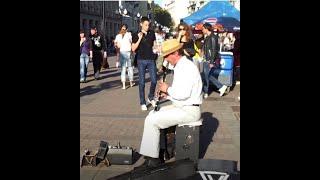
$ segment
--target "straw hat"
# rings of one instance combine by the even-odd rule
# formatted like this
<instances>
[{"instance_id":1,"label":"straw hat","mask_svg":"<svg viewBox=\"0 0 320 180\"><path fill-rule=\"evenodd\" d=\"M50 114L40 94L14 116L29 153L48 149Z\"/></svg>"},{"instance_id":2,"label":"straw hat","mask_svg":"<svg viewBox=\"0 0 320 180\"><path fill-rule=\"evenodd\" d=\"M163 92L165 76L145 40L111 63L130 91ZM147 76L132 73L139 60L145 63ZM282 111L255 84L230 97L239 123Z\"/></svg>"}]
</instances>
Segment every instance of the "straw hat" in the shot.
<instances>
[{"instance_id":1,"label":"straw hat","mask_svg":"<svg viewBox=\"0 0 320 180\"><path fill-rule=\"evenodd\" d=\"M183 44L178 42L177 39L169 39L171 40L167 40L162 43L162 55L165 56L166 56L182 48Z\"/></svg>"}]
</instances>

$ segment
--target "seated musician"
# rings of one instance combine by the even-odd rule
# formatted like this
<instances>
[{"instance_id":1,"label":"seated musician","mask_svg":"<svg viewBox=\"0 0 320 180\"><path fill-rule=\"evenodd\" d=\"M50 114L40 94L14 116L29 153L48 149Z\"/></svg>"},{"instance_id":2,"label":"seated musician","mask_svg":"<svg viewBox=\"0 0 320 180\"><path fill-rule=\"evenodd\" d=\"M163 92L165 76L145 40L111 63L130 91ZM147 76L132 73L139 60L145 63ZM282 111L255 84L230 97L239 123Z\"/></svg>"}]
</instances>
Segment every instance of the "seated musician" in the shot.
<instances>
[{"instance_id":1,"label":"seated musician","mask_svg":"<svg viewBox=\"0 0 320 180\"><path fill-rule=\"evenodd\" d=\"M180 124L198 121L200 120L201 113L200 106L202 103L202 80L198 69L193 62L187 59L183 54L182 45L175 39L171 39L163 42L162 51L163 56L170 64L174 66L174 73L172 87L163 81L159 85L158 91L161 91L161 97L172 101L172 105L161 107L159 111L151 111L145 119L144 128L140 150L140 154L145 156L145 162L142 166L155 167L162 163L159 158L159 153L160 129L163 129Z\"/></svg>"}]
</instances>

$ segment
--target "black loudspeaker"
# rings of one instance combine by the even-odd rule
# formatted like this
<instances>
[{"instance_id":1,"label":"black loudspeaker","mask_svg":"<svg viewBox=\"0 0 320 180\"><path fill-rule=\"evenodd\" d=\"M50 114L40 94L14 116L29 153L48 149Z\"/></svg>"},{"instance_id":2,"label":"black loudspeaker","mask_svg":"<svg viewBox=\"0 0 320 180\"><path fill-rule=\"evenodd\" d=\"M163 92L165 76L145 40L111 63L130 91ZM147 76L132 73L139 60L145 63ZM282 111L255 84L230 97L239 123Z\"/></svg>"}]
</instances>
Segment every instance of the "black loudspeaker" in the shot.
<instances>
[{"instance_id":1,"label":"black loudspeaker","mask_svg":"<svg viewBox=\"0 0 320 180\"><path fill-rule=\"evenodd\" d=\"M198 160L199 156L199 126L191 126L185 125L187 126L177 126L176 129L176 134L175 139L176 137L175 148L176 153L175 156L176 160L189 158L195 162L195 164Z\"/></svg>"},{"instance_id":2,"label":"black loudspeaker","mask_svg":"<svg viewBox=\"0 0 320 180\"><path fill-rule=\"evenodd\" d=\"M182 180L240 180L240 173L232 173L230 174L222 172L210 171L201 171L196 174L187 178L183 179L179 179Z\"/></svg>"},{"instance_id":3,"label":"black loudspeaker","mask_svg":"<svg viewBox=\"0 0 320 180\"><path fill-rule=\"evenodd\" d=\"M226 160L214 159L200 159L198 162L198 167L197 167L199 175L198 173L197 177L201 176L202 179L207 179L236 180L240 180L240 171L237 171L237 162L235 161ZM195 176L194 180L198 179Z\"/></svg>"},{"instance_id":4,"label":"black loudspeaker","mask_svg":"<svg viewBox=\"0 0 320 180\"><path fill-rule=\"evenodd\" d=\"M211 159L199 159L198 164L198 170L201 171L216 171L221 172L232 173L237 171L237 163L238 162L229 160Z\"/></svg>"},{"instance_id":5,"label":"black loudspeaker","mask_svg":"<svg viewBox=\"0 0 320 180\"><path fill-rule=\"evenodd\" d=\"M133 162L133 149L130 147L125 146L121 147L119 142L118 145L119 146L109 146L109 149L107 154L107 158L111 165L113 164L122 165L131 165Z\"/></svg>"},{"instance_id":6,"label":"black loudspeaker","mask_svg":"<svg viewBox=\"0 0 320 180\"><path fill-rule=\"evenodd\" d=\"M108 143L103 141L101 141L100 144L98 152L96 156L98 158L102 160L106 158L105 157L108 151Z\"/></svg>"}]
</instances>

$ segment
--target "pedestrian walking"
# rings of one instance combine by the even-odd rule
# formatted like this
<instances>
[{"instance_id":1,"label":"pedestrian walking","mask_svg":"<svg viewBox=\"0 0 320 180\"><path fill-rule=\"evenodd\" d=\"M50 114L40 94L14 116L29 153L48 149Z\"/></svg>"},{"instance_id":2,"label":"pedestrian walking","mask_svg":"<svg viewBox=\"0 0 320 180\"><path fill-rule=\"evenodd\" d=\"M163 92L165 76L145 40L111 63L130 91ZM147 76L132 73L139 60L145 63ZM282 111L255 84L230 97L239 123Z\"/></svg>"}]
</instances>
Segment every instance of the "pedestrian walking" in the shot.
<instances>
[{"instance_id":1,"label":"pedestrian walking","mask_svg":"<svg viewBox=\"0 0 320 180\"><path fill-rule=\"evenodd\" d=\"M92 58L93 53L92 52L92 44L90 40L86 38L84 30L80 30L80 83L85 83L86 81L87 74L87 70L89 62L89 58Z\"/></svg>"},{"instance_id":2,"label":"pedestrian walking","mask_svg":"<svg viewBox=\"0 0 320 180\"><path fill-rule=\"evenodd\" d=\"M219 47L218 40L218 36L213 33L211 24L207 23L204 23L202 31L205 36L203 49L204 55L203 69L204 81L203 92L204 90L204 98L208 98L209 82L211 82L219 89L220 95L221 96L223 96L227 88L227 86L219 82L212 74L216 67L215 61L218 56Z\"/></svg>"},{"instance_id":3,"label":"pedestrian walking","mask_svg":"<svg viewBox=\"0 0 320 180\"><path fill-rule=\"evenodd\" d=\"M132 49L136 54L137 61L139 74L139 94L140 100L141 110L146 111L147 109L145 98L145 75L147 68L150 75L151 83L149 92L147 100L154 107L157 105L154 99L154 95L157 81L156 66L155 61L158 55L153 52L153 47L155 43L156 38L155 36L155 32L149 29L149 25L150 23L148 17L142 17L140 21L141 30L132 36Z\"/></svg>"},{"instance_id":4,"label":"pedestrian walking","mask_svg":"<svg viewBox=\"0 0 320 180\"><path fill-rule=\"evenodd\" d=\"M107 58L107 55L105 43L103 36L98 33L96 27L92 27L90 31L90 36L89 36L92 42L92 46L93 56L92 58L94 71L94 76L95 80L98 80L100 77L100 73L103 60L103 58Z\"/></svg>"},{"instance_id":5,"label":"pedestrian walking","mask_svg":"<svg viewBox=\"0 0 320 180\"><path fill-rule=\"evenodd\" d=\"M131 51L132 37L131 33L127 32L128 28L129 27L125 24L123 25L122 25L118 35L116 37L115 42L118 49L119 47L119 59L121 67L121 75L122 89L126 89L126 84L125 86L126 80L126 71L128 68L128 76L130 84L130 87L132 87L136 84L133 81L133 70L131 56Z\"/></svg>"}]
</instances>

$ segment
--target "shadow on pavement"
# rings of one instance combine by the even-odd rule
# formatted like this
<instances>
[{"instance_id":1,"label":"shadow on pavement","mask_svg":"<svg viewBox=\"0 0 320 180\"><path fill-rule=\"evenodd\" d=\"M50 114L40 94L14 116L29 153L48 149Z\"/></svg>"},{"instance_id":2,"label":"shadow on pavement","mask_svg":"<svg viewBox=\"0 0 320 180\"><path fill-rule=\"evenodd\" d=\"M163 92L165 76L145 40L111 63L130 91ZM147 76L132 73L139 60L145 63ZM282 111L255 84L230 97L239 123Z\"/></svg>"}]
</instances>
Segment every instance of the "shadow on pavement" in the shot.
<instances>
[{"instance_id":1,"label":"shadow on pavement","mask_svg":"<svg viewBox=\"0 0 320 180\"><path fill-rule=\"evenodd\" d=\"M133 154L133 159L132 164L135 164L140 158L141 156L142 155L137 152L135 150Z\"/></svg>"},{"instance_id":2,"label":"shadow on pavement","mask_svg":"<svg viewBox=\"0 0 320 180\"><path fill-rule=\"evenodd\" d=\"M119 79L111 81L104 82L100 84L96 85L92 85L84 87L80 89L80 97L86 96L87 95L91 95L99 92L106 89L119 88L123 87L122 86L120 78L121 72L121 71L116 70L112 70L110 71L105 71L100 73L101 75L104 74L108 74L106 75L100 76L100 79L97 81L100 81L107 78L115 77L119 77ZM134 75L134 80L136 84L137 88L139 88L139 81L138 72L135 72ZM150 77L149 77L145 79L145 83L147 83L151 81ZM95 81L95 79L89 79L91 80L87 80L87 84L88 83L92 81ZM94 75L92 74L91 74L87 76L89 77ZM150 89L148 88L144 88L148 91Z\"/></svg>"},{"instance_id":3,"label":"shadow on pavement","mask_svg":"<svg viewBox=\"0 0 320 180\"><path fill-rule=\"evenodd\" d=\"M123 87L122 86L120 80L116 80L107 82L100 83L102 84L88 86L80 89L80 97L86 96L87 95L91 95L99 92L106 89L119 88Z\"/></svg>"},{"instance_id":4,"label":"shadow on pavement","mask_svg":"<svg viewBox=\"0 0 320 180\"><path fill-rule=\"evenodd\" d=\"M110 77L117 76L117 74L120 78L120 71L118 72L116 71L119 71L116 69L114 70L104 70L100 72L100 75L108 74L107 75L106 77ZM93 70L92 73L87 75L87 77L93 77L94 75ZM105 76L102 76L100 77L104 79ZM116 74L112 72L117 72ZM109 76L109 74L113 75L111 76ZM113 73L114 74L110 74L112 73Z\"/></svg>"},{"instance_id":5,"label":"shadow on pavement","mask_svg":"<svg viewBox=\"0 0 320 180\"><path fill-rule=\"evenodd\" d=\"M205 112L203 113L202 114L203 124L200 128L200 132L199 153L199 157L201 160L204 156L208 148L208 147L212 141L214 135L219 125L219 121L214 117L211 115L214 115L210 112Z\"/></svg>"},{"instance_id":6,"label":"shadow on pavement","mask_svg":"<svg viewBox=\"0 0 320 180\"><path fill-rule=\"evenodd\" d=\"M95 88L95 86L88 86L86 87L85 87L81 89L80 90L80 97L87 95L95 94L96 93L100 91L102 89L98 88Z\"/></svg>"}]
</instances>

